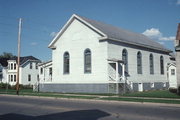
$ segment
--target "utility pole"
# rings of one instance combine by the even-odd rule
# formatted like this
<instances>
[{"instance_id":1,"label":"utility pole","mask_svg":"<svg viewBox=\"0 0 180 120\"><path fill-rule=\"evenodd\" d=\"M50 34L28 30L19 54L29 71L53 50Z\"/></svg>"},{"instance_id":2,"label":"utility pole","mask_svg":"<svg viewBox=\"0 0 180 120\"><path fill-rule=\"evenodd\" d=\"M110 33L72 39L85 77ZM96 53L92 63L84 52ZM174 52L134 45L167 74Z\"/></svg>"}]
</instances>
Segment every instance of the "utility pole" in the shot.
<instances>
[{"instance_id":1,"label":"utility pole","mask_svg":"<svg viewBox=\"0 0 180 120\"><path fill-rule=\"evenodd\" d=\"M19 26L18 39L18 53L17 66L17 77L16 90L16 94L19 95L19 73L20 59L20 48L21 34L22 20L20 17L19 22Z\"/></svg>"}]
</instances>

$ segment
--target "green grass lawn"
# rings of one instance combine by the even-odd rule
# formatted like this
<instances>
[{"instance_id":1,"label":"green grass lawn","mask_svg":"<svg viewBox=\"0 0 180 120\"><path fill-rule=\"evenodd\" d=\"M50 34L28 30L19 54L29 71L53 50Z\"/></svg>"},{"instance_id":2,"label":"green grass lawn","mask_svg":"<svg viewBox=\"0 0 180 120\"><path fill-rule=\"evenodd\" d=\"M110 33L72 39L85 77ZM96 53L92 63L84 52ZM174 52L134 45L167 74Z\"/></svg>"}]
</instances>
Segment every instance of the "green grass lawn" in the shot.
<instances>
[{"instance_id":1,"label":"green grass lawn","mask_svg":"<svg viewBox=\"0 0 180 120\"><path fill-rule=\"evenodd\" d=\"M169 92L168 90L155 90L153 91L139 92L125 94L122 96L135 97L146 97L161 98L173 98L180 99L180 95L179 97L177 94Z\"/></svg>"},{"instance_id":2,"label":"green grass lawn","mask_svg":"<svg viewBox=\"0 0 180 120\"><path fill-rule=\"evenodd\" d=\"M36 96L50 97L61 98L68 98L85 99L93 99L106 100L121 101L138 102L145 102L162 103L167 103L176 104L180 104L180 98L177 94L172 93L167 90L158 90L154 91L140 92L130 93L122 95L108 94L102 94L78 93L67 93L69 94L62 93L58 93L40 92L33 92L33 90L31 89L22 89L19 91L19 95ZM7 94L16 95L16 90L12 89L4 90L6 89L0 89L0 94ZM160 99L163 98L171 98L171 100L167 99ZM173 100L175 99L179 99L179 100ZM152 99L155 98L157 99ZM135 98L136 97L138 98Z\"/></svg>"}]
</instances>

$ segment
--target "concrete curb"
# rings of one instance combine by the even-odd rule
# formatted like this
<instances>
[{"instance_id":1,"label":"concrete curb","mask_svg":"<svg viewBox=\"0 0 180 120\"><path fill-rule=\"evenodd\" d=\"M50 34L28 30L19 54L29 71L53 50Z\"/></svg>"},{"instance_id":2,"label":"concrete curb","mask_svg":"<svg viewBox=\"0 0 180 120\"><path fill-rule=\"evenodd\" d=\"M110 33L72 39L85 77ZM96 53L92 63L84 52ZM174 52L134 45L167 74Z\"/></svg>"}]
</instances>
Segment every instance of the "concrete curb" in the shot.
<instances>
[{"instance_id":1,"label":"concrete curb","mask_svg":"<svg viewBox=\"0 0 180 120\"><path fill-rule=\"evenodd\" d=\"M87 102L87 101L90 102L102 103L113 104L120 105L124 104L122 105L128 104L135 105L139 104L137 105L155 106L163 106L176 107L180 107L180 104L176 104L162 103L158 103L144 102L140 102L124 101L108 100L94 99L90 99L74 98L68 98L52 97L37 96L21 95L14 95L0 94L0 96L4 96L15 97L23 97L37 99L47 99L62 100L68 100L72 101Z\"/></svg>"}]
</instances>

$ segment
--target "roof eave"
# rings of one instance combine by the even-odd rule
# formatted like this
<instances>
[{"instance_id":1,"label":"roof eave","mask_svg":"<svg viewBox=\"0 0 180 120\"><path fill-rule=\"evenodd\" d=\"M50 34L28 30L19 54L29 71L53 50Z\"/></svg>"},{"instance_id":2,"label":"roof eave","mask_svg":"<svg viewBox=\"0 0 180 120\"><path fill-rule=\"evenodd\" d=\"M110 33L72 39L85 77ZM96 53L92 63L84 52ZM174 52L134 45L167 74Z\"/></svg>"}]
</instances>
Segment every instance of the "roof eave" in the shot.
<instances>
[{"instance_id":1,"label":"roof eave","mask_svg":"<svg viewBox=\"0 0 180 120\"><path fill-rule=\"evenodd\" d=\"M170 53L173 52L173 51L165 49L161 49L159 48L146 45L142 44L134 43L126 41L122 41L122 40L108 37L102 37L98 39L101 41L107 40L111 40L119 42L126 43L134 45L143 47L146 46L146 47L151 49L158 50Z\"/></svg>"}]
</instances>

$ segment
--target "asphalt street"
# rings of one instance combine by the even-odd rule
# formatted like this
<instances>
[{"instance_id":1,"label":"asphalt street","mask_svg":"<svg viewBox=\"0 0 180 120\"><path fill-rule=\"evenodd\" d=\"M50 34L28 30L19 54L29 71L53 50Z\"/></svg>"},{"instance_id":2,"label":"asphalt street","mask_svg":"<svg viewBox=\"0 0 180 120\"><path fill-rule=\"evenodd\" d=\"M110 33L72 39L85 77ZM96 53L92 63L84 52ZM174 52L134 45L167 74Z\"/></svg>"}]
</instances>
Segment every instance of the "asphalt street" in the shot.
<instances>
[{"instance_id":1,"label":"asphalt street","mask_svg":"<svg viewBox=\"0 0 180 120\"><path fill-rule=\"evenodd\" d=\"M147 103L143 103L119 102L106 101L92 100L86 100L70 99L50 98L40 97L22 96L0 95L0 120L180 120L180 105L159 104Z\"/></svg>"}]
</instances>

